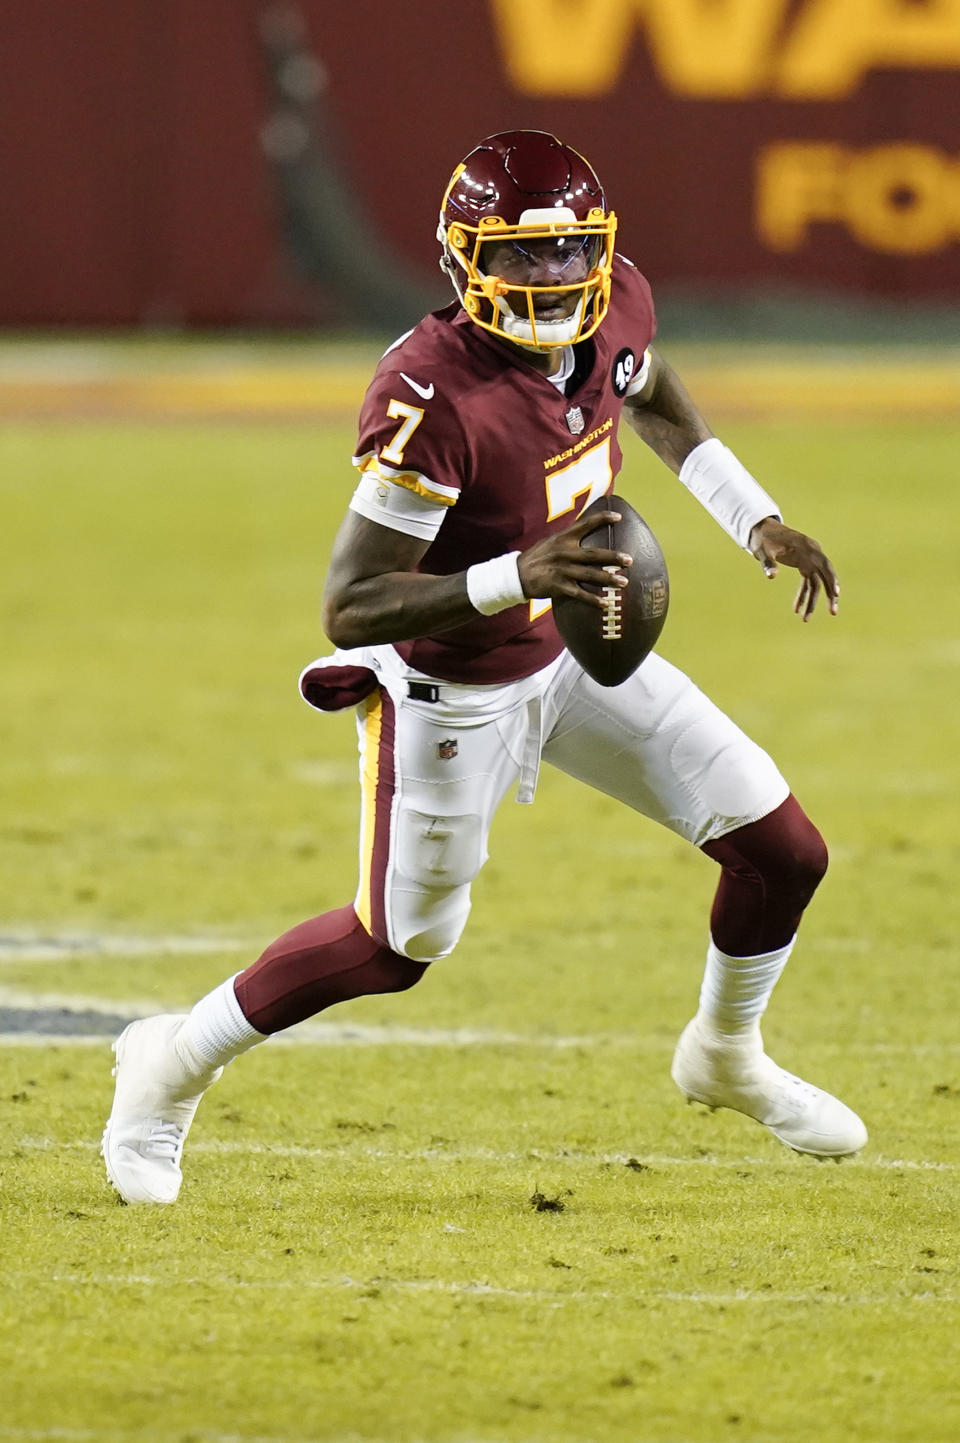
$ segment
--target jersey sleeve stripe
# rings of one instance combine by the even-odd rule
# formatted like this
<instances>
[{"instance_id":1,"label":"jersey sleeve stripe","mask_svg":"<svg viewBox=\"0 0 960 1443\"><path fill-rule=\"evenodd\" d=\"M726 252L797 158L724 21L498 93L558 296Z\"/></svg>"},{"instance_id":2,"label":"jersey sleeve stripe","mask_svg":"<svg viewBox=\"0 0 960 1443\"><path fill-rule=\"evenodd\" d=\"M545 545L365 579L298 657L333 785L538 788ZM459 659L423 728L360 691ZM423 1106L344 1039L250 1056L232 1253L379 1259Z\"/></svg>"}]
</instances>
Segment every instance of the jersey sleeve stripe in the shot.
<instances>
[{"instance_id":1,"label":"jersey sleeve stripe","mask_svg":"<svg viewBox=\"0 0 960 1443\"><path fill-rule=\"evenodd\" d=\"M409 489L395 480L382 477L373 467L368 467L361 473L349 508L368 519L429 542L435 538L452 503L429 494Z\"/></svg>"},{"instance_id":2,"label":"jersey sleeve stripe","mask_svg":"<svg viewBox=\"0 0 960 1443\"><path fill-rule=\"evenodd\" d=\"M455 488L434 481L419 472L398 470L385 464L375 454L369 453L365 456L353 458L353 464L358 467L363 477L370 477L402 487L439 505L450 506L455 504L459 498L459 491Z\"/></svg>"}]
</instances>

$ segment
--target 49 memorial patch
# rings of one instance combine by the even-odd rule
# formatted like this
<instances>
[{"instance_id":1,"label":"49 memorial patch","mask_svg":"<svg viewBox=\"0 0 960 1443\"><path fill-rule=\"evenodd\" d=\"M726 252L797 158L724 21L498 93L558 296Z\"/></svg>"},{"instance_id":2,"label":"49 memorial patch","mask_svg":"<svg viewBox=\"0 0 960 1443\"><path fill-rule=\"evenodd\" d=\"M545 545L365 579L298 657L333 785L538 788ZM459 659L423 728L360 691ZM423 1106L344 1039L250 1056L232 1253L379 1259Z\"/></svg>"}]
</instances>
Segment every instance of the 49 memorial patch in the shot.
<instances>
[{"instance_id":1,"label":"49 memorial patch","mask_svg":"<svg viewBox=\"0 0 960 1443\"><path fill-rule=\"evenodd\" d=\"M625 395L636 369L636 354L629 348L624 348L619 351L614 360L611 373L611 382L616 395L621 398Z\"/></svg>"}]
</instances>

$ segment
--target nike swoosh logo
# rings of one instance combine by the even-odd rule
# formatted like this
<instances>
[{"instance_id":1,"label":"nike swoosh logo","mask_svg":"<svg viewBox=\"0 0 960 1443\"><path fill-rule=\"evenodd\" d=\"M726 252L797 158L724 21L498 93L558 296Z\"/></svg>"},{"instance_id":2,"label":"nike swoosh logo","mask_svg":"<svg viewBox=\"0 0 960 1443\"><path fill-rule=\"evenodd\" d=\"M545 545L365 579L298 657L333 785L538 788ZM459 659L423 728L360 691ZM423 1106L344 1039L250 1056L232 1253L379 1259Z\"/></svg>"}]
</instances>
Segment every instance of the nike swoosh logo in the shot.
<instances>
[{"instance_id":1,"label":"nike swoosh logo","mask_svg":"<svg viewBox=\"0 0 960 1443\"><path fill-rule=\"evenodd\" d=\"M424 387L412 379L405 373L401 372L400 375L422 399L427 400L431 399L434 394L434 384Z\"/></svg>"}]
</instances>

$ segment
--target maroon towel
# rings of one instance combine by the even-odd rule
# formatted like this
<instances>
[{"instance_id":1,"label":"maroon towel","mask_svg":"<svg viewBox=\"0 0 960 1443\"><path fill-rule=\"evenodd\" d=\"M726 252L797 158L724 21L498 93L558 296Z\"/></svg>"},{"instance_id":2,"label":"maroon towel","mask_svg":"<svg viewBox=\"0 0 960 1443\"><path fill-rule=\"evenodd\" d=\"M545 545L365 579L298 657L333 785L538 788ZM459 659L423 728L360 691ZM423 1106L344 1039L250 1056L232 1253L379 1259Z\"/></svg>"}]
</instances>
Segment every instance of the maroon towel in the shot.
<instances>
[{"instance_id":1,"label":"maroon towel","mask_svg":"<svg viewBox=\"0 0 960 1443\"><path fill-rule=\"evenodd\" d=\"M355 665L331 665L314 667L303 674L300 684L302 696L312 706L323 711L337 711L358 704L378 686L378 679L373 670L367 667Z\"/></svg>"}]
</instances>

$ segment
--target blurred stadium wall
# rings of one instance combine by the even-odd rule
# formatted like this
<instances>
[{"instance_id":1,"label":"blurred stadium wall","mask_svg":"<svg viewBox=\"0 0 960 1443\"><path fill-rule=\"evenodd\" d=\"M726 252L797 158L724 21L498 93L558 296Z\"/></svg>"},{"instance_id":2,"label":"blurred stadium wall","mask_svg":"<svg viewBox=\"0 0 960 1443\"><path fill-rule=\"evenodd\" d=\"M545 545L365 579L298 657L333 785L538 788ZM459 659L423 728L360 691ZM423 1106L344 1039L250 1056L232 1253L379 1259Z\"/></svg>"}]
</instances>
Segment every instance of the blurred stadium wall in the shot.
<instances>
[{"instance_id":1,"label":"blurred stadium wall","mask_svg":"<svg viewBox=\"0 0 960 1443\"><path fill-rule=\"evenodd\" d=\"M591 157L621 218L621 245L647 273L675 329L762 335L787 331L960 339L960 0L457 0L264 3L242 0L4 0L0 25L0 115L5 223L0 232L0 326L351 327L392 334L449 296L437 269L433 217L452 166L483 134L517 125L553 129Z\"/></svg>"}]
</instances>

